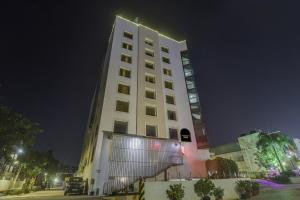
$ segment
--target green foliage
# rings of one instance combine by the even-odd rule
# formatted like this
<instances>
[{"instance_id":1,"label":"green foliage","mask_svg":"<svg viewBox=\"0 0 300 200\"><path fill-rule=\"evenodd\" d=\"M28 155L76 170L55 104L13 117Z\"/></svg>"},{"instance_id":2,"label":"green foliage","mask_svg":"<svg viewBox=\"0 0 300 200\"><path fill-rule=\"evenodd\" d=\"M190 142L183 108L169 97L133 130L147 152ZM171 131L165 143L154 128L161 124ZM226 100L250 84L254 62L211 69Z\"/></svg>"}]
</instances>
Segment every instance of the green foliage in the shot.
<instances>
[{"instance_id":1,"label":"green foliage","mask_svg":"<svg viewBox=\"0 0 300 200\"><path fill-rule=\"evenodd\" d=\"M235 161L232 160L219 157L218 156L215 160L217 161L217 172L216 177L219 178L230 178L237 177L239 173L239 170L237 165Z\"/></svg>"},{"instance_id":2,"label":"green foliage","mask_svg":"<svg viewBox=\"0 0 300 200\"><path fill-rule=\"evenodd\" d=\"M280 174L288 177L292 177L296 176L296 173L295 172L291 170L288 170L283 172Z\"/></svg>"},{"instance_id":3,"label":"green foliage","mask_svg":"<svg viewBox=\"0 0 300 200\"><path fill-rule=\"evenodd\" d=\"M252 181L252 194L254 195L258 195L259 193L260 187L259 183Z\"/></svg>"},{"instance_id":4,"label":"green foliage","mask_svg":"<svg viewBox=\"0 0 300 200\"><path fill-rule=\"evenodd\" d=\"M184 185L183 187L181 183L179 184L174 184L169 186L170 189L167 190L166 193L169 199L172 200L179 200L183 199L184 195Z\"/></svg>"},{"instance_id":5,"label":"green foliage","mask_svg":"<svg viewBox=\"0 0 300 200\"><path fill-rule=\"evenodd\" d=\"M212 192L215 187L214 183L211 180L207 179L201 179L195 183L194 186L194 190L197 195L202 198L206 196L211 195Z\"/></svg>"},{"instance_id":6,"label":"green foliage","mask_svg":"<svg viewBox=\"0 0 300 200\"><path fill-rule=\"evenodd\" d=\"M239 193L241 196L245 195L247 197L251 197L252 191L252 181L246 180L240 180L236 182L236 186L235 188L238 194Z\"/></svg>"},{"instance_id":7,"label":"green foliage","mask_svg":"<svg viewBox=\"0 0 300 200\"><path fill-rule=\"evenodd\" d=\"M0 144L0 157L3 163L0 169L0 173L3 172L5 165L10 164L12 160L10 155L16 153L16 148L21 147L28 149L34 146L36 136L42 132L38 124L24 117L20 114L12 112L11 110L6 107L0 105L0 139L1 137Z\"/></svg>"},{"instance_id":8,"label":"green foliage","mask_svg":"<svg viewBox=\"0 0 300 200\"><path fill-rule=\"evenodd\" d=\"M222 199L224 195L224 189L223 189L219 187L218 187L213 190L213 194L216 200Z\"/></svg>"},{"instance_id":9,"label":"green foliage","mask_svg":"<svg viewBox=\"0 0 300 200\"><path fill-rule=\"evenodd\" d=\"M272 178L273 181L277 183L284 184L289 184L290 182L289 176L285 175L286 174L282 174L277 176L276 176Z\"/></svg>"},{"instance_id":10,"label":"green foliage","mask_svg":"<svg viewBox=\"0 0 300 200\"><path fill-rule=\"evenodd\" d=\"M286 151L295 151L296 148L294 142L287 135L280 133L274 133L270 134L262 133L259 135L259 139L256 145L258 149L258 151L256 155L257 164L266 168L271 168L269 167L275 166L280 167L281 170L284 171L284 169L281 162L282 161L286 160Z\"/></svg>"}]
</instances>

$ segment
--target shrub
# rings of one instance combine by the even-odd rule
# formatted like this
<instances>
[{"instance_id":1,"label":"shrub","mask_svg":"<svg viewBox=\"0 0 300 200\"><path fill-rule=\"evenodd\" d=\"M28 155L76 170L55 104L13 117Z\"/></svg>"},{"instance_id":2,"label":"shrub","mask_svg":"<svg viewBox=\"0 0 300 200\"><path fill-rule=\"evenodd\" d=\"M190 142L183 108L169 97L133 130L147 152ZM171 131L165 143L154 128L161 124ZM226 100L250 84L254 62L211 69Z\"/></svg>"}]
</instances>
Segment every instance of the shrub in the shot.
<instances>
[{"instance_id":1,"label":"shrub","mask_svg":"<svg viewBox=\"0 0 300 200\"><path fill-rule=\"evenodd\" d=\"M290 170L286 171L285 171L281 173L281 175L288 176L288 177L292 177L296 176L296 173L294 171Z\"/></svg>"},{"instance_id":2,"label":"shrub","mask_svg":"<svg viewBox=\"0 0 300 200\"><path fill-rule=\"evenodd\" d=\"M253 181L252 184L252 195L254 196L259 194L259 191L260 187L259 183Z\"/></svg>"},{"instance_id":3,"label":"shrub","mask_svg":"<svg viewBox=\"0 0 300 200\"><path fill-rule=\"evenodd\" d=\"M179 184L174 184L169 186L170 189L167 190L166 193L169 199L172 200L181 200L184 196L184 185L183 187L181 183Z\"/></svg>"},{"instance_id":4,"label":"shrub","mask_svg":"<svg viewBox=\"0 0 300 200\"><path fill-rule=\"evenodd\" d=\"M273 181L277 183L285 184L289 184L290 182L289 176L287 176L283 174L276 176L272 178Z\"/></svg>"},{"instance_id":5,"label":"shrub","mask_svg":"<svg viewBox=\"0 0 300 200\"><path fill-rule=\"evenodd\" d=\"M240 195L242 200L243 199L251 197L252 193L252 182L248 180L240 180L236 182L236 188L235 188L238 194L239 193Z\"/></svg>"},{"instance_id":6,"label":"shrub","mask_svg":"<svg viewBox=\"0 0 300 200\"><path fill-rule=\"evenodd\" d=\"M218 187L213 190L213 194L216 200L221 200L223 198L224 194L224 189L223 189L219 187Z\"/></svg>"},{"instance_id":7,"label":"shrub","mask_svg":"<svg viewBox=\"0 0 300 200\"><path fill-rule=\"evenodd\" d=\"M212 191L215 187L214 183L211 180L207 179L201 179L194 184L194 189L195 193L200 197L203 198L207 196L211 195Z\"/></svg>"}]
</instances>

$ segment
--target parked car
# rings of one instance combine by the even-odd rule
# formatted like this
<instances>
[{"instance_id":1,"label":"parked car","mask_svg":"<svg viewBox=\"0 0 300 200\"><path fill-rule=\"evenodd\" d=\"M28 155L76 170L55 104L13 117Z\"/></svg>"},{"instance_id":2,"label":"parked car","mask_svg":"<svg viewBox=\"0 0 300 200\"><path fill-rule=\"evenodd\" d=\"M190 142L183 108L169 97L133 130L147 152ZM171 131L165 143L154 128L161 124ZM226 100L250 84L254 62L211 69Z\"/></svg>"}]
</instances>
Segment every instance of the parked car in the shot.
<instances>
[{"instance_id":1,"label":"parked car","mask_svg":"<svg viewBox=\"0 0 300 200\"><path fill-rule=\"evenodd\" d=\"M64 195L73 194L83 194L84 192L85 182L84 182L82 177L71 177L67 179L66 178L66 182Z\"/></svg>"}]
</instances>

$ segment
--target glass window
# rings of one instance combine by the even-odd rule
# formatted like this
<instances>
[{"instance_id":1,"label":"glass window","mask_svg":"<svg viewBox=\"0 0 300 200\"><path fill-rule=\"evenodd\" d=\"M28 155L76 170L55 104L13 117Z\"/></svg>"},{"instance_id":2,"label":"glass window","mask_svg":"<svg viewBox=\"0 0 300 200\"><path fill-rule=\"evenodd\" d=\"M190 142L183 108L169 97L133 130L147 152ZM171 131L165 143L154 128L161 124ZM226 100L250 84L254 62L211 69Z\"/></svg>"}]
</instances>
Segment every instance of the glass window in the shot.
<instances>
[{"instance_id":1,"label":"glass window","mask_svg":"<svg viewBox=\"0 0 300 200\"><path fill-rule=\"evenodd\" d=\"M173 104L175 104L175 100L174 96L168 95L166 95L166 103L171 104L175 105Z\"/></svg>"},{"instance_id":2,"label":"glass window","mask_svg":"<svg viewBox=\"0 0 300 200\"><path fill-rule=\"evenodd\" d=\"M183 65L187 65L191 63L190 62L188 58L184 57L182 57L182 61Z\"/></svg>"},{"instance_id":3,"label":"glass window","mask_svg":"<svg viewBox=\"0 0 300 200\"><path fill-rule=\"evenodd\" d=\"M170 59L165 57L162 57L162 61L165 63L171 64L170 63Z\"/></svg>"},{"instance_id":4,"label":"glass window","mask_svg":"<svg viewBox=\"0 0 300 200\"><path fill-rule=\"evenodd\" d=\"M150 45L148 46L153 46L153 40L152 40L148 38L145 39L145 44Z\"/></svg>"},{"instance_id":5,"label":"glass window","mask_svg":"<svg viewBox=\"0 0 300 200\"><path fill-rule=\"evenodd\" d=\"M128 122L120 121L115 121L114 124L114 133L127 133L128 131Z\"/></svg>"},{"instance_id":6,"label":"glass window","mask_svg":"<svg viewBox=\"0 0 300 200\"><path fill-rule=\"evenodd\" d=\"M152 116L156 116L156 107L152 106L146 106L146 115Z\"/></svg>"},{"instance_id":7,"label":"glass window","mask_svg":"<svg viewBox=\"0 0 300 200\"><path fill-rule=\"evenodd\" d=\"M131 64L132 62L132 57L122 54L121 57L121 61Z\"/></svg>"},{"instance_id":8,"label":"glass window","mask_svg":"<svg viewBox=\"0 0 300 200\"><path fill-rule=\"evenodd\" d=\"M195 88L195 83L192 81L186 81L187 87L187 89L191 89Z\"/></svg>"},{"instance_id":9,"label":"glass window","mask_svg":"<svg viewBox=\"0 0 300 200\"><path fill-rule=\"evenodd\" d=\"M151 75L147 75L146 74L145 79L146 82L155 83L155 77Z\"/></svg>"},{"instance_id":10,"label":"glass window","mask_svg":"<svg viewBox=\"0 0 300 200\"><path fill-rule=\"evenodd\" d=\"M129 39L133 39L133 34L128 32L124 32L123 35L123 36Z\"/></svg>"},{"instance_id":11,"label":"glass window","mask_svg":"<svg viewBox=\"0 0 300 200\"><path fill-rule=\"evenodd\" d=\"M130 78L131 76L131 71L127 69L121 68L120 68L119 72L119 76L124 76L122 77Z\"/></svg>"},{"instance_id":12,"label":"glass window","mask_svg":"<svg viewBox=\"0 0 300 200\"><path fill-rule=\"evenodd\" d=\"M198 99L196 94L194 93L190 93L188 94L189 96L190 103L194 103L198 102Z\"/></svg>"},{"instance_id":13,"label":"glass window","mask_svg":"<svg viewBox=\"0 0 300 200\"><path fill-rule=\"evenodd\" d=\"M146 136L152 137L156 137L157 133L156 134L157 130L157 127L153 125L146 125Z\"/></svg>"},{"instance_id":14,"label":"glass window","mask_svg":"<svg viewBox=\"0 0 300 200\"><path fill-rule=\"evenodd\" d=\"M165 82L165 88L169 89L173 89L173 83L169 81L165 81L164 84Z\"/></svg>"},{"instance_id":15,"label":"glass window","mask_svg":"<svg viewBox=\"0 0 300 200\"><path fill-rule=\"evenodd\" d=\"M188 77L193 75L193 73L192 69L184 69L185 76Z\"/></svg>"},{"instance_id":16,"label":"glass window","mask_svg":"<svg viewBox=\"0 0 300 200\"><path fill-rule=\"evenodd\" d=\"M154 57L154 51L149 49L145 49L145 54L149 56Z\"/></svg>"},{"instance_id":17,"label":"glass window","mask_svg":"<svg viewBox=\"0 0 300 200\"><path fill-rule=\"evenodd\" d=\"M169 111L167 111L168 119L171 120L177 120L176 116L176 112L174 111L167 110Z\"/></svg>"},{"instance_id":18,"label":"glass window","mask_svg":"<svg viewBox=\"0 0 300 200\"><path fill-rule=\"evenodd\" d=\"M127 94L129 95L130 93L130 86L122 84L118 84L118 93Z\"/></svg>"},{"instance_id":19,"label":"glass window","mask_svg":"<svg viewBox=\"0 0 300 200\"><path fill-rule=\"evenodd\" d=\"M168 53L169 53L169 49L166 47L162 46L161 49L163 52Z\"/></svg>"},{"instance_id":20,"label":"glass window","mask_svg":"<svg viewBox=\"0 0 300 200\"><path fill-rule=\"evenodd\" d=\"M170 69L163 68L163 72L165 75L172 76L172 73Z\"/></svg>"},{"instance_id":21,"label":"glass window","mask_svg":"<svg viewBox=\"0 0 300 200\"><path fill-rule=\"evenodd\" d=\"M122 48L129 50L132 50L132 45L124 42L122 44Z\"/></svg>"},{"instance_id":22,"label":"glass window","mask_svg":"<svg viewBox=\"0 0 300 200\"><path fill-rule=\"evenodd\" d=\"M145 97L151 99L155 99L156 97L155 91L150 90L146 90L145 93Z\"/></svg>"},{"instance_id":23,"label":"glass window","mask_svg":"<svg viewBox=\"0 0 300 200\"><path fill-rule=\"evenodd\" d=\"M170 139L174 139L178 140L178 130L174 128L169 128L169 137Z\"/></svg>"},{"instance_id":24,"label":"glass window","mask_svg":"<svg viewBox=\"0 0 300 200\"><path fill-rule=\"evenodd\" d=\"M145 67L150 69L154 69L154 63L149 61L145 61Z\"/></svg>"},{"instance_id":25,"label":"glass window","mask_svg":"<svg viewBox=\"0 0 300 200\"><path fill-rule=\"evenodd\" d=\"M129 102L118 100L117 99L116 106L116 111L125 112L129 112Z\"/></svg>"}]
</instances>

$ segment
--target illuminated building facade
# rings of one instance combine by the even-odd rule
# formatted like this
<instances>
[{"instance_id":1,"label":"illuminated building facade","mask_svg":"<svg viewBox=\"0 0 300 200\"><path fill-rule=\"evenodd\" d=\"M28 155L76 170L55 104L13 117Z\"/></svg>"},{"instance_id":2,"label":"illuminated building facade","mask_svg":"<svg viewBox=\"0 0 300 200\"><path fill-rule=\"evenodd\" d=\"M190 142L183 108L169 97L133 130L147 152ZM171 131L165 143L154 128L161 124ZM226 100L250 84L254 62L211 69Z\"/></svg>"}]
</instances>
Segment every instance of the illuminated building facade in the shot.
<instances>
[{"instance_id":1,"label":"illuminated building facade","mask_svg":"<svg viewBox=\"0 0 300 200\"><path fill-rule=\"evenodd\" d=\"M102 66L93 100L78 173L89 181L89 190L97 194L110 193L123 189L135 183L140 177L147 178L166 179L196 177L202 177L207 176L203 160L208 159L207 143L205 129L202 120L200 104L193 76L193 72L188 54L186 41L177 41L165 36L154 30L145 26L117 16L110 37L107 52L103 66Z\"/></svg>"}]
</instances>

